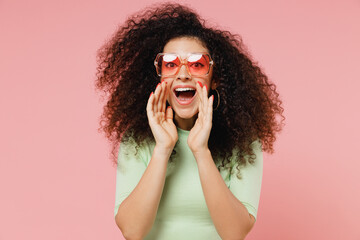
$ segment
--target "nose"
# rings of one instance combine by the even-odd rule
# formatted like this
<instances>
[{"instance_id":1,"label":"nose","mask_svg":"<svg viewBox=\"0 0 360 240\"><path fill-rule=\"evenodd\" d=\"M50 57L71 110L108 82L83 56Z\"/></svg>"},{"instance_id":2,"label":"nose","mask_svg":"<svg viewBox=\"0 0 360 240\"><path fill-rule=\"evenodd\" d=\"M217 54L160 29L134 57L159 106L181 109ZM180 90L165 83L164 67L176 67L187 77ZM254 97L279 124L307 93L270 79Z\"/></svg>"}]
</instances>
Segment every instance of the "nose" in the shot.
<instances>
[{"instance_id":1,"label":"nose","mask_svg":"<svg viewBox=\"0 0 360 240\"><path fill-rule=\"evenodd\" d=\"M185 64L184 64L181 66L180 67L179 71L177 75L177 79L184 80L186 79L187 80L191 78L191 76L188 71Z\"/></svg>"}]
</instances>

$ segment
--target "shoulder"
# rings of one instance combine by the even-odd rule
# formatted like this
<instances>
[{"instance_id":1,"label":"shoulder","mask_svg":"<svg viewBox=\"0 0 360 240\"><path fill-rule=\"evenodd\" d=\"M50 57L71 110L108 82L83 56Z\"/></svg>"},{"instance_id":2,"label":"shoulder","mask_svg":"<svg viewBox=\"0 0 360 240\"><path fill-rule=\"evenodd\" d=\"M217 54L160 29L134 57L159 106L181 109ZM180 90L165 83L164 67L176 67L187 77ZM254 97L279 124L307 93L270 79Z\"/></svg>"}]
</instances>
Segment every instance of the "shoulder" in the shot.
<instances>
[{"instance_id":1,"label":"shoulder","mask_svg":"<svg viewBox=\"0 0 360 240\"><path fill-rule=\"evenodd\" d=\"M232 159L231 159L234 164L237 162L236 160L240 154L241 155L242 155L246 161L245 163L247 164L249 163L254 164L258 158L258 157L262 157L262 144L260 139L256 139L249 144L249 146L252 150L252 153L254 154L248 154L242 150L241 150L238 148L233 149L232 155Z\"/></svg>"},{"instance_id":2,"label":"shoulder","mask_svg":"<svg viewBox=\"0 0 360 240\"><path fill-rule=\"evenodd\" d=\"M260 139L255 140L249 144L249 146L252 150L252 154L249 154L244 151L237 148L233 149L229 165L231 170L231 174L233 175L237 175L241 176L245 172L254 174L254 172L262 172L263 164L263 159L262 144ZM239 159L241 156L241 160Z\"/></svg>"},{"instance_id":3,"label":"shoulder","mask_svg":"<svg viewBox=\"0 0 360 240\"><path fill-rule=\"evenodd\" d=\"M151 157L152 152L154 148L155 144L153 141L149 140L144 140L143 142L139 143L136 142L133 137L130 137L125 140L120 142L118 162L125 161L125 159L130 160L135 158L136 160L140 160L147 166L149 161Z\"/></svg>"}]
</instances>

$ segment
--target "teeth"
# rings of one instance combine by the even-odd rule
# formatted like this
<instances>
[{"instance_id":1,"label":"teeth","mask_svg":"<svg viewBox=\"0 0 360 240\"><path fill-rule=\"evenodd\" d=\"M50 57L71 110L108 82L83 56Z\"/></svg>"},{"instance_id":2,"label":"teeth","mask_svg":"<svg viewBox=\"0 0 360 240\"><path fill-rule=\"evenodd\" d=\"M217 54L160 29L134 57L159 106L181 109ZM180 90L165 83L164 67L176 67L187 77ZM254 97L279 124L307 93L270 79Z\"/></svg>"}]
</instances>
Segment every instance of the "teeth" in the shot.
<instances>
[{"instance_id":1,"label":"teeth","mask_svg":"<svg viewBox=\"0 0 360 240\"><path fill-rule=\"evenodd\" d=\"M190 88L178 88L174 90L177 91L185 91L194 90L196 89Z\"/></svg>"}]
</instances>

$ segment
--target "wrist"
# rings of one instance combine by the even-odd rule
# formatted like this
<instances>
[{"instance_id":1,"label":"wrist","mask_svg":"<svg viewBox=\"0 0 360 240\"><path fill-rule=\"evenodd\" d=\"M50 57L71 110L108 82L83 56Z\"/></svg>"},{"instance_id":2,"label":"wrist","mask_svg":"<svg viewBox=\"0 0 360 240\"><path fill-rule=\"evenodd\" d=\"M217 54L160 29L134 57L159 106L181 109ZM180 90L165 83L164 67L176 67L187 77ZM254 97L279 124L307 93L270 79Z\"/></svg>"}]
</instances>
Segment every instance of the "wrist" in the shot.
<instances>
[{"instance_id":1,"label":"wrist","mask_svg":"<svg viewBox=\"0 0 360 240\"><path fill-rule=\"evenodd\" d=\"M161 155L170 157L171 154L173 150L174 146L167 146L156 144L154 148L154 152L156 152L156 153Z\"/></svg>"},{"instance_id":2,"label":"wrist","mask_svg":"<svg viewBox=\"0 0 360 240\"><path fill-rule=\"evenodd\" d=\"M211 153L209 149L210 148L201 148L203 149L193 150L192 151L192 152L196 160L206 157L210 155L211 157Z\"/></svg>"}]
</instances>

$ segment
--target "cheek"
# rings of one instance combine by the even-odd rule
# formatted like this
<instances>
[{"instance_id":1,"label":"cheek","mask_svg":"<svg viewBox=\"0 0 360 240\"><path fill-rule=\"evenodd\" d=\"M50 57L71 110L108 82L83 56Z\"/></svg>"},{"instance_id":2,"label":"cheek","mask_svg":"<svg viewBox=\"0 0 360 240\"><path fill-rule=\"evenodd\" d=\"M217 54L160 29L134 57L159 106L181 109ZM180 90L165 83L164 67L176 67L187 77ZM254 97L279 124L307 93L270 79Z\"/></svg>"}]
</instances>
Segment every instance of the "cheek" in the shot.
<instances>
[{"instance_id":1,"label":"cheek","mask_svg":"<svg viewBox=\"0 0 360 240\"><path fill-rule=\"evenodd\" d=\"M211 78L203 78L196 81L200 81L204 87L205 84L207 86L208 94L211 88Z\"/></svg>"},{"instance_id":2,"label":"cheek","mask_svg":"<svg viewBox=\"0 0 360 240\"><path fill-rule=\"evenodd\" d=\"M173 80L173 78L167 77L163 78L161 78L160 81L163 82L161 81L166 81L167 83L167 87L169 91L169 95L172 94L171 89L172 84ZM169 98L170 97L166 98L169 99Z\"/></svg>"},{"instance_id":3,"label":"cheek","mask_svg":"<svg viewBox=\"0 0 360 240\"><path fill-rule=\"evenodd\" d=\"M169 83L170 82L171 82L175 79L172 77L163 77L159 80L163 81L163 80Z\"/></svg>"}]
</instances>

